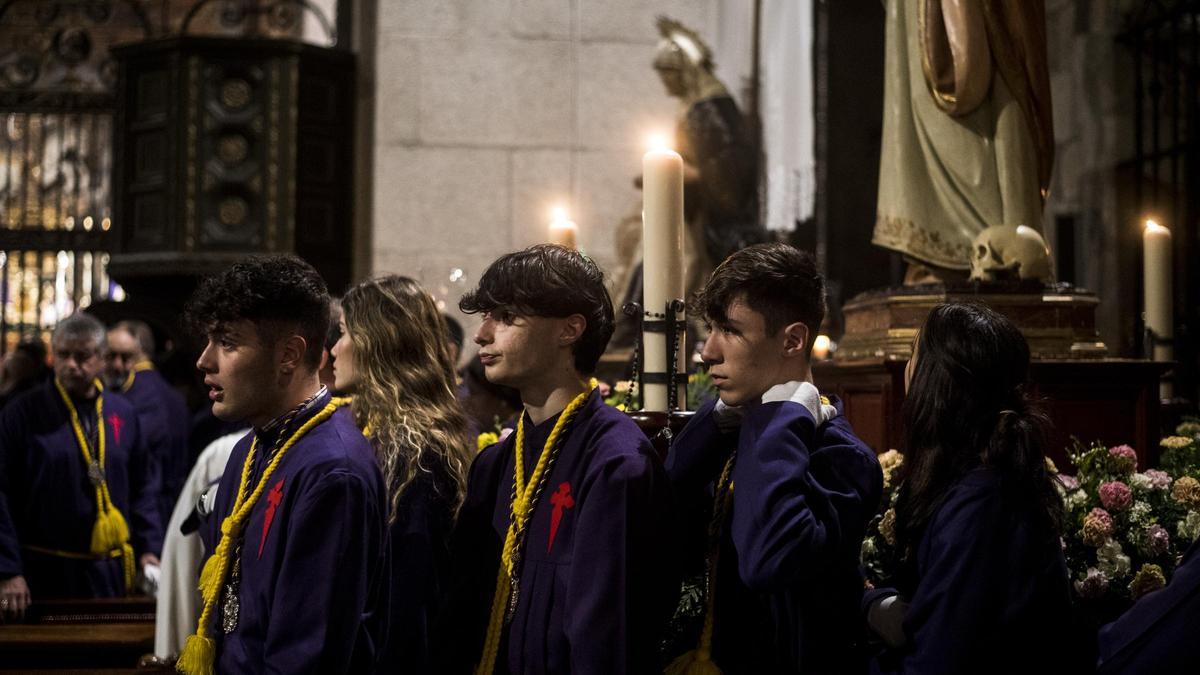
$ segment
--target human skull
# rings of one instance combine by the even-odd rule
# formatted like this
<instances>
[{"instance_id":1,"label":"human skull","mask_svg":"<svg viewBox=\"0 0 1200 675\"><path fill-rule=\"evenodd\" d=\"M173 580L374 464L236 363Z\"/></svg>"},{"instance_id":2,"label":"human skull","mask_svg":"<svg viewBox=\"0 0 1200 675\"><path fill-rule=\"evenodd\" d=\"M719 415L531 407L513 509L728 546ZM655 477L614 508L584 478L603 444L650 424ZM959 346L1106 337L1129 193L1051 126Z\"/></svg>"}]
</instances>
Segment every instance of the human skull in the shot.
<instances>
[{"instance_id":1,"label":"human skull","mask_svg":"<svg viewBox=\"0 0 1200 675\"><path fill-rule=\"evenodd\" d=\"M1052 272L1049 248L1040 234L1035 230L1024 225L999 225L986 227L975 239L972 245L971 280L990 281L1016 276L1022 280L1051 281Z\"/></svg>"}]
</instances>

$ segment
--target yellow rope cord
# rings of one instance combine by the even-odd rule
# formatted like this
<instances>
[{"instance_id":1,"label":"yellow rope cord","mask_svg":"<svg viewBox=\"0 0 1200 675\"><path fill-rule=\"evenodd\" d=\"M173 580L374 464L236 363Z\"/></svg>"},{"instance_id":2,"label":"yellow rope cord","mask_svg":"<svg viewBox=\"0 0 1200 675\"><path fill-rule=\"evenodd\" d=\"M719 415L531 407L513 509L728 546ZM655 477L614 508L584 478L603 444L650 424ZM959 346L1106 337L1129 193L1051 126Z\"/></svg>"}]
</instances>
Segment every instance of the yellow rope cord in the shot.
<instances>
[{"instance_id":1,"label":"yellow rope cord","mask_svg":"<svg viewBox=\"0 0 1200 675\"><path fill-rule=\"evenodd\" d=\"M573 417L586 402L590 394L598 385L596 379L591 379L586 390L571 401L561 414L540 454L532 474L526 481L524 469L524 414L518 421L514 449L514 484L510 522L506 535L481 659L475 671L476 675L492 675L496 664L506 615L510 603L513 581L518 573L517 564L524 532L557 455L558 440Z\"/></svg>"},{"instance_id":2,"label":"yellow rope cord","mask_svg":"<svg viewBox=\"0 0 1200 675\"><path fill-rule=\"evenodd\" d=\"M94 485L97 513L91 536L90 551L94 554L115 557L119 554L124 558L122 566L126 593L133 591L134 564L134 553L129 541L129 530L125 518L112 502L106 478L106 434L103 415L103 387L98 380L95 385L99 391L95 406L97 421L97 456L94 461L76 409L61 381L55 377L55 386L68 411L73 431L90 477L92 473L93 463L99 467Z\"/></svg>"},{"instance_id":3,"label":"yellow rope cord","mask_svg":"<svg viewBox=\"0 0 1200 675\"><path fill-rule=\"evenodd\" d=\"M120 388L122 392L128 392L133 386L137 373L149 370L154 370L154 366L152 362L148 360L143 360L134 365L131 369L125 381Z\"/></svg>"},{"instance_id":4,"label":"yellow rope cord","mask_svg":"<svg viewBox=\"0 0 1200 675\"><path fill-rule=\"evenodd\" d=\"M199 588L204 603L196 633L189 636L176 665L178 671L187 675L213 675L215 662L215 643L207 634L221 587L225 582L232 560L231 550L234 541L239 538L253 508L274 472L290 448L312 429L332 416L339 406L346 404L346 399L332 399L323 409L303 424L284 444L271 460L252 491L247 491L247 484L257 446L257 437L253 441L242 468L234 504L230 514L220 525L221 539L201 572Z\"/></svg>"}]
</instances>

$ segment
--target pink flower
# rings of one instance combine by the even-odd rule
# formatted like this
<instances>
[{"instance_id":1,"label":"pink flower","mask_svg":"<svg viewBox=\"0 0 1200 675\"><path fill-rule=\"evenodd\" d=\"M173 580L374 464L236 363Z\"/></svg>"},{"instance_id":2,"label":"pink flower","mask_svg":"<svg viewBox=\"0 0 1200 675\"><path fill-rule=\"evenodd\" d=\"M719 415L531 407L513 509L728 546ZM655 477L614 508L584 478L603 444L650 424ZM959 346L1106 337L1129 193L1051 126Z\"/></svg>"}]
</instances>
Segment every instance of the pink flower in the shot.
<instances>
[{"instance_id":1,"label":"pink flower","mask_svg":"<svg viewBox=\"0 0 1200 675\"><path fill-rule=\"evenodd\" d=\"M1145 472L1145 476L1150 479L1152 489L1159 490L1166 490L1170 488L1172 481L1171 476L1165 472L1157 469L1150 469Z\"/></svg>"},{"instance_id":2,"label":"pink flower","mask_svg":"<svg viewBox=\"0 0 1200 675\"><path fill-rule=\"evenodd\" d=\"M1076 477L1060 473L1055 476L1064 489L1068 492L1074 491L1079 488L1080 484Z\"/></svg>"},{"instance_id":3,"label":"pink flower","mask_svg":"<svg viewBox=\"0 0 1200 675\"><path fill-rule=\"evenodd\" d=\"M1099 488L1099 494L1100 500L1104 507L1111 511L1121 511L1128 507L1132 501L1132 493L1129 487L1124 483L1120 481L1111 481L1113 482L1102 483Z\"/></svg>"},{"instance_id":4,"label":"pink flower","mask_svg":"<svg viewBox=\"0 0 1200 675\"><path fill-rule=\"evenodd\" d=\"M1095 547L1101 546L1112 535L1114 526L1112 516L1102 508L1094 508L1084 517L1083 528L1083 540L1085 544Z\"/></svg>"},{"instance_id":5,"label":"pink flower","mask_svg":"<svg viewBox=\"0 0 1200 675\"><path fill-rule=\"evenodd\" d=\"M1165 528L1158 524L1154 524L1146 529L1144 536L1144 544L1146 552L1151 556L1158 556L1168 552L1170 540L1169 534Z\"/></svg>"},{"instance_id":6,"label":"pink flower","mask_svg":"<svg viewBox=\"0 0 1200 675\"><path fill-rule=\"evenodd\" d=\"M1137 461L1137 455L1133 448L1127 445L1120 445L1108 449L1112 460L1112 464L1115 471L1123 473L1131 473L1136 469Z\"/></svg>"}]
</instances>

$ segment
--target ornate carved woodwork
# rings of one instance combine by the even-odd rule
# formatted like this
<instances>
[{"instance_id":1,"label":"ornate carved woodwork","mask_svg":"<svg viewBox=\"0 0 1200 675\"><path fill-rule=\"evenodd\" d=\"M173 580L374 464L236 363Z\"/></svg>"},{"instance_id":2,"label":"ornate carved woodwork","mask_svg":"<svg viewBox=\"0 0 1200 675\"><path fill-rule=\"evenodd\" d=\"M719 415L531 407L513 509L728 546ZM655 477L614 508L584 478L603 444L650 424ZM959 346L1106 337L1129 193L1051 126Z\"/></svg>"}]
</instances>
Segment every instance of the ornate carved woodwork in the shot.
<instances>
[{"instance_id":1,"label":"ornate carved woodwork","mask_svg":"<svg viewBox=\"0 0 1200 675\"><path fill-rule=\"evenodd\" d=\"M124 284L145 287L157 279L208 273L250 253L296 253L312 262L336 291L349 283L351 263L353 56L347 52L278 40L182 36L116 48L119 72L114 159L117 195L114 210L116 238L110 272Z\"/></svg>"}]
</instances>

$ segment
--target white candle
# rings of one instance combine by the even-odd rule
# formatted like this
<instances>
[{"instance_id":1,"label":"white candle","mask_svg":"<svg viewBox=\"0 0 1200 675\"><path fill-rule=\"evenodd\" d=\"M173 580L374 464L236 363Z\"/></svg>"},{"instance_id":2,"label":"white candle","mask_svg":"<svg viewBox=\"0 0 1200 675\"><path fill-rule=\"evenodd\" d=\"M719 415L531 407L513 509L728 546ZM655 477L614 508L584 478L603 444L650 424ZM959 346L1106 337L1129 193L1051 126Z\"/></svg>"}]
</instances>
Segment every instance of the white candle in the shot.
<instances>
[{"instance_id":1,"label":"white candle","mask_svg":"<svg viewBox=\"0 0 1200 675\"><path fill-rule=\"evenodd\" d=\"M1168 340L1173 339L1173 306L1172 283L1173 268L1171 238L1171 231L1152 220L1147 220L1143 234L1144 273L1144 319L1146 328L1157 338ZM1153 351L1153 361L1173 361L1172 345L1155 343ZM1160 392L1162 398L1171 398L1172 391L1170 382L1162 382Z\"/></svg>"},{"instance_id":2,"label":"white candle","mask_svg":"<svg viewBox=\"0 0 1200 675\"><path fill-rule=\"evenodd\" d=\"M578 228L577 224L569 219L566 209L559 207L554 210L552 219L549 228L549 241L573 250L577 249L577 240Z\"/></svg>"},{"instance_id":3,"label":"white candle","mask_svg":"<svg viewBox=\"0 0 1200 675\"><path fill-rule=\"evenodd\" d=\"M662 316L671 300L684 300L684 279L683 260L684 238L683 199L683 159L660 140L643 157L643 305L645 321L684 320L684 311L677 312L671 317ZM662 332L643 331L643 373L648 374L665 374L667 370L667 353L666 334ZM668 411L668 389L666 384L645 384L642 394L642 408L647 411ZM680 334L676 351L676 373L686 373L686 337ZM677 384L677 403L680 410L686 408L686 384Z\"/></svg>"}]
</instances>

